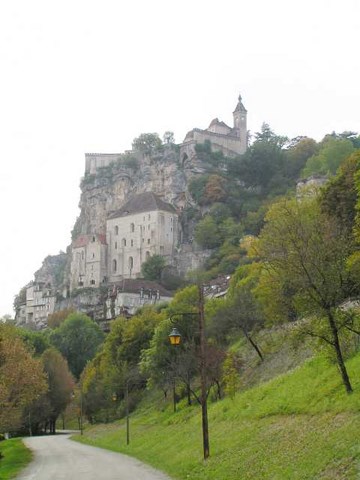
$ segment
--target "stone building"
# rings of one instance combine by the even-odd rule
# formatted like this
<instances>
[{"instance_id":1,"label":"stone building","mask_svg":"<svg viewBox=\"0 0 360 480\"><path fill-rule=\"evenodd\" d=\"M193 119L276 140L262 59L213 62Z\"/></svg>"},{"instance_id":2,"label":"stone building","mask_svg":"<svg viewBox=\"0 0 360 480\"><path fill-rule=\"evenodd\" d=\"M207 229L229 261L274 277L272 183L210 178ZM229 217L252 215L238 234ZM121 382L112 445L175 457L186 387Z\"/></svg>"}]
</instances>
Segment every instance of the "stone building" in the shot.
<instances>
[{"instance_id":1,"label":"stone building","mask_svg":"<svg viewBox=\"0 0 360 480\"><path fill-rule=\"evenodd\" d=\"M132 197L118 210L109 215L107 221L108 263L108 277L110 282L116 282L125 278L137 278L141 273L141 266L149 257L156 254L165 257L169 263L174 254L174 249L178 242L178 216L174 207L170 204L165 202L152 192L145 192Z\"/></svg>"},{"instance_id":2,"label":"stone building","mask_svg":"<svg viewBox=\"0 0 360 480\"><path fill-rule=\"evenodd\" d=\"M247 146L247 111L242 102L242 97L239 96L237 105L233 113L233 128L216 118L211 122L208 128L204 130L195 128L188 132L183 142L180 146L180 154L182 163L195 155L195 145L206 141L210 141L213 151L221 151L226 156L234 156L245 153Z\"/></svg>"},{"instance_id":3,"label":"stone building","mask_svg":"<svg viewBox=\"0 0 360 480\"><path fill-rule=\"evenodd\" d=\"M97 234L82 234L76 238L72 245L72 254L70 270L70 290L72 291L77 288L88 287L98 287L107 280L107 245L105 235Z\"/></svg>"},{"instance_id":4,"label":"stone building","mask_svg":"<svg viewBox=\"0 0 360 480\"><path fill-rule=\"evenodd\" d=\"M117 283L124 279L135 278L141 276L141 266L149 257L156 254L164 257L167 263L171 263L178 240L178 216L174 207L170 204L165 202L158 196L151 192L145 192L131 197L121 208L109 214L106 223L106 236L101 234L83 234L78 236L72 245L72 254L70 270L70 290L89 287L97 287L110 283Z\"/></svg>"},{"instance_id":5,"label":"stone building","mask_svg":"<svg viewBox=\"0 0 360 480\"><path fill-rule=\"evenodd\" d=\"M47 317L54 312L56 300L56 296L52 292L51 287L40 282L31 282L26 288L26 301L22 306L21 304L19 312L17 315L17 324L26 325L40 329L47 325Z\"/></svg>"}]
</instances>

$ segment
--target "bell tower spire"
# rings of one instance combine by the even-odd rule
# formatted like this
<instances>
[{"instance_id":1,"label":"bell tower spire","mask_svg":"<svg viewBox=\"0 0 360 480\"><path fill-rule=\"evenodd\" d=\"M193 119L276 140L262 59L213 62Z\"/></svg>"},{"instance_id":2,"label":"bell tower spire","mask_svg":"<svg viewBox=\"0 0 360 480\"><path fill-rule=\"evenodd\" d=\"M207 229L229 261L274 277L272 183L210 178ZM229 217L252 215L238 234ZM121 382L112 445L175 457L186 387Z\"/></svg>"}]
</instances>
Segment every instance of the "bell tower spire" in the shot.
<instances>
[{"instance_id":1,"label":"bell tower spire","mask_svg":"<svg viewBox=\"0 0 360 480\"><path fill-rule=\"evenodd\" d=\"M237 104L235 109L233 113L234 125L234 129L236 136L240 138L241 143L243 152L245 152L247 145L247 111L242 102L242 97L243 96L239 95Z\"/></svg>"}]
</instances>

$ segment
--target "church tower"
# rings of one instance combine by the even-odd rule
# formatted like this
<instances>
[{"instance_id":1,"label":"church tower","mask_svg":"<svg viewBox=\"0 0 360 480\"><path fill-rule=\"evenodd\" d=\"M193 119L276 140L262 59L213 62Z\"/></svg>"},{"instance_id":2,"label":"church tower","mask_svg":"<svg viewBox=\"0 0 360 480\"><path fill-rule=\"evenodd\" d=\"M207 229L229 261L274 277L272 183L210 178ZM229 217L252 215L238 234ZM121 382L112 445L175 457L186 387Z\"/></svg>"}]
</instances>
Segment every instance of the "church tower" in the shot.
<instances>
[{"instance_id":1,"label":"church tower","mask_svg":"<svg viewBox=\"0 0 360 480\"><path fill-rule=\"evenodd\" d=\"M241 146L241 153L245 152L247 148L247 111L242 102L242 98L239 94L237 105L233 113L234 125L234 129L236 133L236 136L240 138Z\"/></svg>"}]
</instances>

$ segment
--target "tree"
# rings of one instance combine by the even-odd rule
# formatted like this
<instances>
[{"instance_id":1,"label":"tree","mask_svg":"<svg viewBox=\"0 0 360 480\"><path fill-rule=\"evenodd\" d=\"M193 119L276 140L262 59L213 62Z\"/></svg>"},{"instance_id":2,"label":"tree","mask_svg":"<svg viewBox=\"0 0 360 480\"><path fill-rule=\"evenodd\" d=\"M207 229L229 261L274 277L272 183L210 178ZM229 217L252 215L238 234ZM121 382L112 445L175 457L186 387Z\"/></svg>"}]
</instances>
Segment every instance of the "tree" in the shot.
<instances>
[{"instance_id":1,"label":"tree","mask_svg":"<svg viewBox=\"0 0 360 480\"><path fill-rule=\"evenodd\" d=\"M167 145L171 145L175 143L174 133L171 131L166 131L163 136L163 143Z\"/></svg>"},{"instance_id":2,"label":"tree","mask_svg":"<svg viewBox=\"0 0 360 480\"><path fill-rule=\"evenodd\" d=\"M41 361L33 358L21 339L19 337L15 328L7 325L0 325L0 433L18 429L22 422L22 415L24 410L34 401L47 390L47 384Z\"/></svg>"},{"instance_id":3,"label":"tree","mask_svg":"<svg viewBox=\"0 0 360 480\"><path fill-rule=\"evenodd\" d=\"M150 154L154 152L160 148L162 144L161 140L157 133L143 133L138 137L134 139L132 145L133 149L141 152L145 154Z\"/></svg>"},{"instance_id":4,"label":"tree","mask_svg":"<svg viewBox=\"0 0 360 480\"><path fill-rule=\"evenodd\" d=\"M79 378L82 371L88 361L92 359L95 355L104 338L104 334L98 325L87 316L81 313L73 313L57 328L50 333L50 341L62 354L67 359L70 370L75 377Z\"/></svg>"},{"instance_id":5,"label":"tree","mask_svg":"<svg viewBox=\"0 0 360 480\"><path fill-rule=\"evenodd\" d=\"M219 228L214 219L210 215L206 215L196 226L194 235L196 241L201 247L210 249L215 248L221 245L223 239L220 232Z\"/></svg>"},{"instance_id":6,"label":"tree","mask_svg":"<svg viewBox=\"0 0 360 480\"><path fill-rule=\"evenodd\" d=\"M71 394L74 388L74 380L68 368L67 362L58 351L53 348L50 348L43 353L42 358L44 369L47 375L49 388L46 395L48 399L51 409L49 421L50 433L55 433L55 426L58 416L64 411L71 400Z\"/></svg>"},{"instance_id":7,"label":"tree","mask_svg":"<svg viewBox=\"0 0 360 480\"><path fill-rule=\"evenodd\" d=\"M141 269L144 278L148 280L152 280L159 281L161 278L161 274L164 268L165 268L166 262L164 257L160 255L152 255L142 264Z\"/></svg>"},{"instance_id":8,"label":"tree","mask_svg":"<svg viewBox=\"0 0 360 480\"><path fill-rule=\"evenodd\" d=\"M334 219L322 213L317 198L308 198L301 201L284 199L272 206L266 217L266 224L261 233L258 245L258 254L263 262L263 266L268 278L273 279L275 285L280 284L287 288L288 297L299 318L314 318L312 323L304 321L304 332L321 340L331 347L337 362L346 391L350 393L352 388L345 364L340 339L340 332L346 325L339 305L351 294L354 288L354 282L347 268L346 261L353 248L351 237L341 229Z\"/></svg>"},{"instance_id":9,"label":"tree","mask_svg":"<svg viewBox=\"0 0 360 480\"><path fill-rule=\"evenodd\" d=\"M316 174L320 174L323 175L330 174L334 175L343 160L355 151L351 140L335 138L331 136L327 136L321 143L321 147L318 153L309 158L302 173L303 178Z\"/></svg>"},{"instance_id":10,"label":"tree","mask_svg":"<svg viewBox=\"0 0 360 480\"><path fill-rule=\"evenodd\" d=\"M336 176L329 181L322 192L320 200L322 210L327 214L335 217L341 227L350 234L354 227L357 209L358 194L356 184L356 177L357 173L360 169L360 150L350 155L343 163L340 167Z\"/></svg>"},{"instance_id":11,"label":"tree","mask_svg":"<svg viewBox=\"0 0 360 480\"><path fill-rule=\"evenodd\" d=\"M76 312L73 308L68 308L58 311L57 311L49 315L47 323L49 328L54 329L60 326L60 324L71 314Z\"/></svg>"}]
</instances>

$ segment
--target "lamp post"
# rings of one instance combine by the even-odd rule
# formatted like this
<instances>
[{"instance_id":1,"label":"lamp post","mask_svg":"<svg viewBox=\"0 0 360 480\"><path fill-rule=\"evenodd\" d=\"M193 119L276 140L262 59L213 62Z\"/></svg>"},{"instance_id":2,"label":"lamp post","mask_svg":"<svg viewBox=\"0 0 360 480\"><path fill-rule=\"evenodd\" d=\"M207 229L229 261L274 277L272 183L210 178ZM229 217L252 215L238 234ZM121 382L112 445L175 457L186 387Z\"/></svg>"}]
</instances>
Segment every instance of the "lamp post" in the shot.
<instances>
[{"instance_id":1,"label":"lamp post","mask_svg":"<svg viewBox=\"0 0 360 480\"><path fill-rule=\"evenodd\" d=\"M174 316L181 315L196 315L198 318L198 323L200 347L200 359L199 363L200 369L201 395L202 424L203 444L203 449L204 461L210 456L209 441L208 423L207 404L206 379L206 356L205 347L206 343L205 334L204 301L203 287L199 286L198 289L199 294L198 309L198 313L190 312L182 312L174 314L170 317L171 322ZM169 335L170 343L175 346L181 344L181 335L175 326Z\"/></svg>"}]
</instances>

